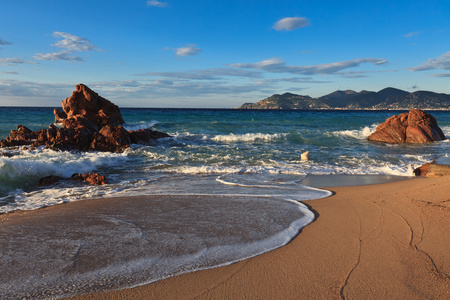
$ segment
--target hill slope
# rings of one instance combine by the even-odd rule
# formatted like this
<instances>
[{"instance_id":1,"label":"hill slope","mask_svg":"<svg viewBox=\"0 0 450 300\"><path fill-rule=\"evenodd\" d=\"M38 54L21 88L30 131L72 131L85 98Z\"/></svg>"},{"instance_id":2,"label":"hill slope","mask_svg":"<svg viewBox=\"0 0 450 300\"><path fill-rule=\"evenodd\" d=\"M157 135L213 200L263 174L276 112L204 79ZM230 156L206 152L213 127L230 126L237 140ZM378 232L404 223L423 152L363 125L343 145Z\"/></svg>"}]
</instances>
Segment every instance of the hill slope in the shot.
<instances>
[{"instance_id":1,"label":"hill slope","mask_svg":"<svg viewBox=\"0 0 450 300\"><path fill-rule=\"evenodd\" d=\"M281 95L275 94L256 103L246 103L237 109L340 109L403 109L408 110L413 108L426 109L438 109L450 110L450 94L442 94L426 91L419 91L411 93L398 89L389 87L377 92L369 91L364 91L357 92L350 90L341 91L339 90L324 96L317 98L287 93Z\"/></svg>"}]
</instances>

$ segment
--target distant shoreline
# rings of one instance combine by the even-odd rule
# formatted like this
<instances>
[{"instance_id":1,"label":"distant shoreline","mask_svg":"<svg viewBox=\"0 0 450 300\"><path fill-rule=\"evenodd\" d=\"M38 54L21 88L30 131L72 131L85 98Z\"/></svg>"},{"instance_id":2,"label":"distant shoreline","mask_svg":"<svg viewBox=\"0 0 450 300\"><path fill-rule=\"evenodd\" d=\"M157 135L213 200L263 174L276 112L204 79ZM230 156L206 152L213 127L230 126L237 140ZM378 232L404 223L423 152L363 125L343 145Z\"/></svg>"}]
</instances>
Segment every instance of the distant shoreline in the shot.
<instances>
[{"instance_id":1,"label":"distant shoreline","mask_svg":"<svg viewBox=\"0 0 450 300\"><path fill-rule=\"evenodd\" d=\"M357 108L349 109L344 109L336 108L330 109L326 108L320 109L279 109L257 108L196 108L182 108L160 107L122 107L119 109L128 109L132 110L137 109L162 110L213 110L236 111L350 111L359 111L357 112L366 111L408 111L413 108L386 109L355 109ZM26 109L27 108L50 109L54 110L55 106L0 106L0 109L5 108L18 108L18 109L22 108ZM427 111L450 111L450 109L444 109L446 108L439 109L435 109L419 108Z\"/></svg>"}]
</instances>

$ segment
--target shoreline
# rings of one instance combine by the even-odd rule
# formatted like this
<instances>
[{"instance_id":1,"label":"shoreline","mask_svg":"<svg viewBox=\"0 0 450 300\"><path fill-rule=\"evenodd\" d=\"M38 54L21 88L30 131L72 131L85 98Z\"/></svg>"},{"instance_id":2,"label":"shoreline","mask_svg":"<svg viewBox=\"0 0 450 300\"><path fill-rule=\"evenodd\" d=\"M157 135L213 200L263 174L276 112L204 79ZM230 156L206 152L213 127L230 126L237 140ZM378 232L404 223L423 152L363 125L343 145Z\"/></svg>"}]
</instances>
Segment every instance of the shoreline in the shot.
<instances>
[{"instance_id":1,"label":"shoreline","mask_svg":"<svg viewBox=\"0 0 450 300\"><path fill-rule=\"evenodd\" d=\"M447 297L450 293L450 242L442 237L450 235L450 225L447 220L450 214L450 191L449 176L434 178L418 178L379 184L324 188L333 192L332 196L321 199L302 201L317 217L285 246L233 264L179 275L141 286L113 291L79 295L66 299L189 299L193 298L208 299L239 299L245 297L251 299L268 299L272 298L295 299L299 297L318 298L406 298L417 299ZM113 199L98 199L101 201L77 201L63 205L57 205L35 211L24 211L0 215L0 227L5 220L11 219L16 223L27 224L29 218L41 214L56 219L64 219L64 215L74 207L86 212L93 211L109 203L118 208L128 201L137 201L128 197ZM352 180L351 175L344 180Z\"/></svg>"},{"instance_id":2,"label":"shoreline","mask_svg":"<svg viewBox=\"0 0 450 300\"><path fill-rule=\"evenodd\" d=\"M395 298L421 299L426 298L445 298L450 296L450 240L445 238L450 235L450 202L448 198L450 190L449 176L434 178L426 178L365 186L339 187L330 188L334 195L327 198L303 202L317 215L316 220L306 227L286 246L231 265L189 273L138 287L110 292L75 296L67 299L241 299L270 299L325 298L329 299L352 298L356 299Z\"/></svg>"}]
</instances>

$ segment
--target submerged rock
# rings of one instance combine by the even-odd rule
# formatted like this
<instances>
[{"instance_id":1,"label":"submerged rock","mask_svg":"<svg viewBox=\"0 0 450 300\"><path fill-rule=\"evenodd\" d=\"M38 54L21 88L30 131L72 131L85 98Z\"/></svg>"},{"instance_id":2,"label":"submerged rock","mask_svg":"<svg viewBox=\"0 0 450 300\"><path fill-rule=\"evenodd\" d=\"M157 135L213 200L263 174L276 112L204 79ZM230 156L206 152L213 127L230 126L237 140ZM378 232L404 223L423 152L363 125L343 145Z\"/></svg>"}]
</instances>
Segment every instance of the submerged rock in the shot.
<instances>
[{"instance_id":1,"label":"submerged rock","mask_svg":"<svg viewBox=\"0 0 450 300\"><path fill-rule=\"evenodd\" d=\"M375 132L368 137L369 140L394 144L405 143L429 143L431 142L445 140L446 138L442 131L438 126L434 117L419 109L412 109L410 112L401 114L397 116L395 115L389 118L377 127Z\"/></svg>"},{"instance_id":2,"label":"submerged rock","mask_svg":"<svg viewBox=\"0 0 450 300\"><path fill-rule=\"evenodd\" d=\"M92 185L103 185L107 183L106 177L97 173L93 172L89 172L89 173L82 174L76 173L71 176L71 179L78 181L85 181Z\"/></svg>"},{"instance_id":3,"label":"submerged rock","mask_svg":"<svg viewBox=\"0 0 450 300\"><path fill-rule=\"evenodd\" d=\"M48 176L47 176L40 179L38 183L38 186L45 186L52 185L61 180L65 178L63 178L58 176L52 175Z\"/></svg>"},{"instance_id":4,"label":"submerged rock","mask_svg":"<svg viewBox=\"0 0 450 300\"><path fill-rule=\"evenodd\" d=\"M102 97L83 84L77 84L75 90L70 97L66 98L62 103L63 113L57 107L54 111L55 119L55 123L63 124L61 129L53 124L49 125L49 129L42 129L37 131L33 131L23 125L18 125L16 130L12 130L9 136L4 140L0 140L0 147L7 147L29 145L36 147L44 145L50 149L59 150L76 150L85 151L92 150L99 151L120 152L127 148L130 144L135 143L147 144L154 143L157 139L165 137L171 137L168 134L148 129L133 131L127 131L120 125L125 122L118 107L108 100Z\"/></svg>"}]
</instances>

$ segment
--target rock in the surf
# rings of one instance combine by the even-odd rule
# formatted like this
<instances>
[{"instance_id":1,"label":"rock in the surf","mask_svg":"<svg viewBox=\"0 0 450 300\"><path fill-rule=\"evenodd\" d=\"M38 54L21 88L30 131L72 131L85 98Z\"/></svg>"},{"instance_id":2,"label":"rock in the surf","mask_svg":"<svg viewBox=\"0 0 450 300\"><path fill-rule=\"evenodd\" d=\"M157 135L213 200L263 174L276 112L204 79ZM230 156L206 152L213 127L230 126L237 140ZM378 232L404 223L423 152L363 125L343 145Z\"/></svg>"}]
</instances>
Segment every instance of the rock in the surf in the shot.
<instances>
[{"instance_id":1,"label":"rock in the surf","mask_svg":"<svg viewBox=\"0 0 450 300\"><path fill-rule=\"evenodd\" d=\"M107 181L106 177L97 173L93 172L89 172L84 174L76 173L71 176L71 179L78 181L83 181L87 182L92 185L103 185L107 183Z\"/></svg>"},{"instance_id":2,"label":"rock in the surf","mask_svg":"<svg viewBox=\"0 0 450 300\"><path fill-rule=\"evenodd\" d=\"M389 118L377 127L375 132L367 138L372 141L382 142L394 144L407 143L429 143L431 142L445 140L446 138L441 129L439 128L435 119L432 115L418 109L412 109L407 113L403 113L399 115L395 115Z\"/></svg>"},{"instance_id":3,"label":"rock in the surf","mask_svg":"<svg viewBox=\"0 0 450 300\"><path fill-rule=\"evenodd\" d=\"M41 177L38 183L38 186L44 186L53 185L64 178L58 176L52 175L49 176Z\"/></svg>"},{"instance_id":4,"label":"rock in the surf","mask_svg":"<svg viewBox=\"0 0 450 300\"><path fill-rule=\"evenodd\" d=\"M68 119L76 116L85 118L99 127L107 125L113 126L117 126L125 123L121 113L119 107L108 100L100 96L84 84L77 84L75 90L70 97L66 98L62 103L62 108Z\"/></svg>"},{"instance_id":5,"label":"rock in the surf","mask_svg":"<svg viewBox=\"0 0 450 300\"><path fill-rule=\"evenodd\" d=\"M118 107L108 100L102 97L83 84L78 84L71 96L62 101L63 113L57 107L54 111L55 119L55 123L62 123L62 128L51 124L48 129L42 129L37 131L33 131L26 127L21 125L17 125L17 130L12 130L9 136L4 140L0 140L0 147L6 147L28 145L32 147L45 146L50 149L59 150L101 151L120 152L127 148L130 144L134 143L149 144L154 143L157 139L170 136L164 133L147 129L135 131L127 131L120 125L125 122Z\"/></svg>"}]
</instances>

